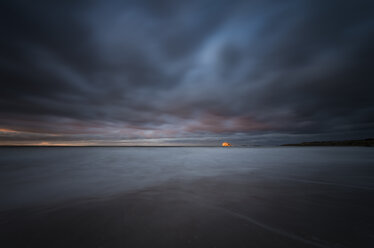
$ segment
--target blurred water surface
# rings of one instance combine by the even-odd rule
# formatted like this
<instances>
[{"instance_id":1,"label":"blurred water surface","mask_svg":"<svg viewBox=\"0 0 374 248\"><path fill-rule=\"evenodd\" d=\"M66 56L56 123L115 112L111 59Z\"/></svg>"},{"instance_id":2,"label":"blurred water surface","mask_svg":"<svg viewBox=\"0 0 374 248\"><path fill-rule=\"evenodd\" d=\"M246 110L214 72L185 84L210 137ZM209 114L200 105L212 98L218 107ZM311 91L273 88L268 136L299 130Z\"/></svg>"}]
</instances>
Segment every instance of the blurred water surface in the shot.
<instances>
[{"instance_id":1,"label":"blurred water surface","mask_svg":"<svg viewBox=\"0 0 374 248\"><path fill-rule=\"evenodd\" d=\"M140 189L169 181L191 180L229 175L249 175L246 180L264 175L275 180L291 180L316 184L323 184L352 189L374 190L374 153L372 148L358 147L285 147L251 148L172 147L163 148L153 147L31 147L18 148L0 148L0 210L4 210L62 201L84 197L101 197L123 192Z\"/></svg>"}]
</instances>

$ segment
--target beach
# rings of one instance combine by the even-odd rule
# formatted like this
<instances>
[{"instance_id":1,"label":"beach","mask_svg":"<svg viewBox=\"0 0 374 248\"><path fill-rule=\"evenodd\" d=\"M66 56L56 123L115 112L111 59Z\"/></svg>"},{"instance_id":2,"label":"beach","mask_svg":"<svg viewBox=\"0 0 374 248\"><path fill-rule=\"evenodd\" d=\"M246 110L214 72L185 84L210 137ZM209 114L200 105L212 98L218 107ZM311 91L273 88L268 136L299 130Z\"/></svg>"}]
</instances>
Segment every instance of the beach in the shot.
<instances>
[{"instance_id":1,"label":"beach","mask_svg":"<svg viewBox=\"0 0 374 248\"><path fill-rule=\"evenodd\" d=\"M89 148L0 148L0 169L1 196L0 213L0 242L3 247L373 247L374 243L374 155L371 148L359 147L320 147L212 148L188 147L162 148L93 147Z\"/></svg>"}]
</instances>

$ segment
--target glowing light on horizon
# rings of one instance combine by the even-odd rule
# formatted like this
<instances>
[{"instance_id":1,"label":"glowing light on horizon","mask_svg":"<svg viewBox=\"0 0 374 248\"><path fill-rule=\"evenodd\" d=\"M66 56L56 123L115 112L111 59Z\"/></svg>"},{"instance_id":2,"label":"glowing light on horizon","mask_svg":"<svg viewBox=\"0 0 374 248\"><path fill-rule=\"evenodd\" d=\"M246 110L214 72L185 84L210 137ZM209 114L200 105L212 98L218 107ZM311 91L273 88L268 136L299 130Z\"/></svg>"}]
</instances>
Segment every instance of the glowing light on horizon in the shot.
<instances>
[{"instance_id":1,"label":"glowing light on horizon","mask_svg":"<svg viewBox=\"0 0 374 248\"><path fill-rule=\"evenodd\" d=\"M2 128L0 128L0 132L5 133L19 133L19 132L14 130Z\"/></svg>"}]
</instances>

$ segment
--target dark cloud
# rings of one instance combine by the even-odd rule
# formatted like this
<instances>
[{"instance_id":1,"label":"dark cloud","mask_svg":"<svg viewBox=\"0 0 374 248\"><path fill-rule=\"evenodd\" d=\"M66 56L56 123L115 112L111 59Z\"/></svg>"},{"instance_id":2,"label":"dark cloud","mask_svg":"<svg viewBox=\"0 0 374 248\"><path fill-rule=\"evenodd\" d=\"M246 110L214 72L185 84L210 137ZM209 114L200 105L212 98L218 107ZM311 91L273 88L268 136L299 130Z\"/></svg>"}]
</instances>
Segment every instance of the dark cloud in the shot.
<instances>
[{"instance_id":1,"label":"dark cloud","mask_svg":"<svg viewBox=\"0 0 374 248\"><path fill-rule=\"evenodd\" d=\"M167 144L214 144L223 139L243 144L276 144L307 139L323 139L366 138L374 135L374 110L372 60L374 53L374 4L370 1L180 1L80 1L1 1L0 6L0 83L0 144L51 143L134 144L158 143Z\"/></svg>"}]
</instances>

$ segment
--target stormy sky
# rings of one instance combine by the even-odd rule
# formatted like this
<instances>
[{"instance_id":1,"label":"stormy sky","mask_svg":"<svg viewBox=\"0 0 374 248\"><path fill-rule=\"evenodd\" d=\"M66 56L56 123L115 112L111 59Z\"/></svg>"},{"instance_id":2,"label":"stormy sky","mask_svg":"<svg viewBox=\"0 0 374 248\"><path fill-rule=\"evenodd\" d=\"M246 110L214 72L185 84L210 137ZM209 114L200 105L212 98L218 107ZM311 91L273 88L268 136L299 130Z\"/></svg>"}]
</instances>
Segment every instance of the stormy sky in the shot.
<instances>
[{"instance_id":1,"label":"stormy sky","mask_svg":"<svg viewBox=\"0 0 374 248\"><path fill-rule=\"evenodd\" d=\"M302 141L370 138L374 136L374 6L373 1L294 0L274 1L167 0L101 1L31 1L5 0L0 2L0 145L54 145L216 145L225 140L236 145L275 145Z\"/></svg>"}]
</instances>

